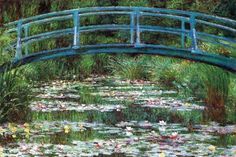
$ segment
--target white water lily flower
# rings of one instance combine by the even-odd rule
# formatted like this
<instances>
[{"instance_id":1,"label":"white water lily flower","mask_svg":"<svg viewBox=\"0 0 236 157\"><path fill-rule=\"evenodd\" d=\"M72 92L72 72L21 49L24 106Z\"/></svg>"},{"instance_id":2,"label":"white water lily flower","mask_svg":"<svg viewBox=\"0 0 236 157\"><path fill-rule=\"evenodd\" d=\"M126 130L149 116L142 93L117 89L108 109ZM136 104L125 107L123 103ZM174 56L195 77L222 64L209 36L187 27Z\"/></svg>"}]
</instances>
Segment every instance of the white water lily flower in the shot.
<instances>
[{"instance_id":1,"label":"white water lily flower","mask_svg":"<svg viewBox=\"0 0 236 157\"><path fill-rule=\"evenodd\" d=\"M171 135L175 137L176 136L178 135L178 132L173 132Z\"/></svg>"},{"instance_id":2,"label":"white water lily flower","mask_svg":"<svg viewBox=\"0 0 236 157\"><path fill-rule=\"evenodd\" d=\"M156 134L156 133L153 129L151 132L152 134Z\"/></svg>"},{"instance_id":3,"label":"white water lily flower","mask_svg":"<svg viewBox=\"0 0 236 157\"><path fill-rule=\"evenodd\" d=\"M130 132L134 130L133 129L132 127L126 127L126 130Z\"/></svg>"},{"instance_id":4,"label":"white water lily flower","mask_svg":"<svg viewBox=\"0 0 236 157\"><path fill-rule=\"evenodd\" d=\"M159 120L159 125L164 126L166 125L166 122L162 120L160 122Z\"/></svg>"}]
</instances>

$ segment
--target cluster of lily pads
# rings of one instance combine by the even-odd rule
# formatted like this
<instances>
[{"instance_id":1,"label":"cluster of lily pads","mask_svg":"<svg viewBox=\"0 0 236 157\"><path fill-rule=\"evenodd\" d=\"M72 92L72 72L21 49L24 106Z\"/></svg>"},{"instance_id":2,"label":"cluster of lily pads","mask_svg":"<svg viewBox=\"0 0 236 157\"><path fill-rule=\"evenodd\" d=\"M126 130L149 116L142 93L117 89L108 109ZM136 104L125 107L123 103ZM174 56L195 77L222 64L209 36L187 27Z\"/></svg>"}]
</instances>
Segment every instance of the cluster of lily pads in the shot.
<instances>
[{"instance_id":1,"label":"cluster of lily pads","mask_svg":"<svg viewBox=\"0 0 236 157\"><path fill-rule=\"evenodd\" d=\"M145 120L130 120L122 119L114 124L107 119L107 122L98 121L94 118L90 121L83 121L80 119L66 120L41 120L38 117L37 121L33 119L31 123L19 124L10 123L1 125L0 130L0 157L5 155L8 156L94 156L105 155L138 156L158 156L162 157L169 156L236 156L236 147L232 141L227 146L217 145L219 139L223 136L230 136L231 139L236 139L236 125L231 125L221 126L216 123L204 124L194 124L194 129L190 132L188 126L182 124L172 123L168 123L162 120L156 122ZM39 87L35 87L36 100L33 101L30 106L33 112L42 114L67 113L64 111L74 111L79 114L86 113L89 115L94 111L106 114L116 111L118 119L122 110L128 109L130 106L124 103L126 101L131 101L135 108L149 108L150 110L162 108L171 109L171 112L178 110L189 112L189 110L202 110L204 107L185 100L181 100L176 98L177 91L160 89L157 84L147 81L132 81L102 76L98 77L89 78L82 83L74 82L58 81L43 84ZM90 94L94 96L98 95L102 97L105 103L89 104L82 104L79 102L80 96L78 91L80 86L86 86L86 88L97 89Z\"/></svg>"},{"instance_id":2,"label":"cluster of lily pads","mask_svg":"<svg viewBox=\"0 0 236 157\"><path fill-rule=\"evenodd\" d=\"M164 121L159 121L159 123L151 123L147 121L139 122L135 121L129 122L120 122L114 127L108 126L104 124L92 123L71 122L67 121L63 122L59 121L57 122L35 122L30 125L27 123L22 125L18 125L10 123L2 128L1 135L1 139L12 137L15 141L15 143L9 144L5 147L0 146L0 152L2 149L2 154L5 153L10 156L13 155L55 155L78 156L95 156L100 154L109 155L116 153L120 153L129 156L153 156L157 155L168 156L175 156L177 155L194 156L196 152L198 155L202 156L226 155L233 156L235 152L235 145L224 149L207 143L208 140L217 139L217 137L206 132L194 133L183 133L187 129L178 124L168 124ZM53 136L55 134L61 133L60 136L71 136L75 133L78 134L82 133L89 134L93 130L98 134L89 140L76 139L76 136L71 139L68 143L61 144L57 143L48 143L43 141L36 143L34 141L42 136L49 135ZM106 134L109 138L99 138ZM26 137L29 142L25 141Z\"/></svg>"},{"instance_id":3,"label":"cluster of lily pads","mask_svg":"<svg viewBox=\"0 0 236 157\"><path fill-rule=\"evenodd\" d=\"M36 92L37 93L36 97L43 100L36 101L31 103L30 107L35 111L55 111L74 110L78 112L88 110L100 110L105 112L113 110L118 110L127 108L121 104L125 101L128 101L141 106L141 107L156 108L165 108L175 110L202 110L205 108L197 104L191 103L185 100L180 100L175 97L171 97L173 94L176 95L178 91L170 90L166 90L160 89L157 84L151 83L150 81L134 82L130 85L130 81L123 81L118 79L111 83L108 80L108 83L104 83L103 81L110 78L103 77L95 79L88 79L83 84L74 82L70 82L58 81L51 84L43 84L43 89L42 87L37 89ZM75 89L79 86L85 86L92 89L96 89L96 92L91 93L91 95L97 95L102 97L103 101L108 104L101 103L97 104L80 104L79 102L80 96L77 89Z\"/></svg>"},{"instance_id":4,"label":"cluster of lily pads","mask_svg":"<svg viewBox=\"0 0 236 157\"><path fill-rule=\"evenodd\" d=\"M97 111L106 112L116 110L120 110L126 108L124 105L117 104L111 105L113 104L81 104L76 102L53 100L55 101L45 100L41 100L43 101L32 102L30 106L33 111L51 112L52 111L66 111L64 110L71 111L76 111L81 112L94 110Z\"/></svg>"}]
</instances>

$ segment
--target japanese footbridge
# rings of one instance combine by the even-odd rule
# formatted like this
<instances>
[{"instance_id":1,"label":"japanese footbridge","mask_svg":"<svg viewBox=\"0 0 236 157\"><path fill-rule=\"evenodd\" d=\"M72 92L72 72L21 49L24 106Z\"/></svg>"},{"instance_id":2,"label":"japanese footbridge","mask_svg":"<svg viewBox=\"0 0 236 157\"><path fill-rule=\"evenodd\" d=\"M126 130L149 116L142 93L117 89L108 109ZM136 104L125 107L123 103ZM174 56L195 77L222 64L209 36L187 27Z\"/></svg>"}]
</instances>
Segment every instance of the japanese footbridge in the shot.
<instances>
[{"instance_id":1,"label":"japanese footbridge","mask_svg":"<svg viewBox=\"0 0 236 157\"><path fill-rule=\"evenodd\" d=\"M230 49L236 53L236 21L230 19L193 12L155 8L135 7L97 7L93 8L83 8L50 13L27 18L6 24L5 26L8 30L7 33L14 34L15 40L10 46L15 50L10 61L0 66L0 71L4 71L8 67L15 68L29 63L62 57L86 54L108 53L145 54L159 55L171 57L181 58L185 59L217 66L232 72L236 73L236 59L230 55L220 54L204 50L201 45L205 42L225 48ZM90 33L95 34L99 32L106 35L111 31L126 32L113 42L86 43L86 34ZM32 46L33 45L49 39L58 40L58 38L65 38L69 39L69 44L54 48L48 48L36 51ZM165 39L172 40L165 36L174 35L176 40L175 44L171 45L164 43L151 43L144 41L143 36L149 33L161 33ZM52 28L55 22L62 22L64 26L69 26L65 28L52 29L44 29L42 32L33 33L34 27L40 27L46 25ZM89 20L92 21L99 21L96 23L88 24L88 19L98 16L101 20ZM108 19L109 22L102 23L103 19ZM123 16L123 20L113 20ZM215 31L204 31L208 28ZM158 23L163 20L167 20L167 22ZM149 18L149 23L144 21ZM171 21L175 22L171 26ZM160 37L155 40L159 41Z\"/></svg>"}]
</instances>

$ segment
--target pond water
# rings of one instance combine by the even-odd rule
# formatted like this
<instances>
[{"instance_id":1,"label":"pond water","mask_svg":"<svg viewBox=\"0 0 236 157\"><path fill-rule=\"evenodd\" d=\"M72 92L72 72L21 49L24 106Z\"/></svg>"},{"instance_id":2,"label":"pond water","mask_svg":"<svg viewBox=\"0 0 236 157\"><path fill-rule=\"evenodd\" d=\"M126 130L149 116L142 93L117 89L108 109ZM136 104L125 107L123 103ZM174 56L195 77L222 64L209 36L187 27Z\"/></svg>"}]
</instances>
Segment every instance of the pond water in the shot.
<instances>
[{"instance_id":1,"label":"pond water","mask_svg":"<svg viewBox=\"0 0 236 157\"><path fill-rule=\"evenodd\" d=\"M93 77L82 82L70 81L72 82L60 81L56 81L49 83L42 84L34 89L35 99L30 105L32 112L32 119L30 123L20 124L3 124L0 128L1 141L0 152L0 156L107 156L112 156L116 157L131 156L193 156L236 156L236 125L231 124L222 126L214 122L204 122L202 114L205 106L200 102L194 101L194 98L182 99L178 98L178 92L174 90L167 90L162 88L157 84L146 81L128 81L113 77Z\"/></svg>"}]
</instances>

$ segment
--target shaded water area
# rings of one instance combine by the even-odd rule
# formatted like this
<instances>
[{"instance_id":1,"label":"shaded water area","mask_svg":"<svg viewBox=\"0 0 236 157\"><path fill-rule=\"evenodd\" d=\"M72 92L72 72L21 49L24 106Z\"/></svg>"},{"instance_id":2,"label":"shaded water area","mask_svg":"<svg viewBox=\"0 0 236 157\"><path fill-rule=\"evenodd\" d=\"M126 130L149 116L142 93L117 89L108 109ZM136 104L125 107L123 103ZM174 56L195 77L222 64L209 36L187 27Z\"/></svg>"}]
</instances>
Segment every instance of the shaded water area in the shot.
<instances>
[{"instance_id":1,"label":"shaded water area","mask_svg":"<svg viewBox=\"0 0 236 157\"><path fill-rule=\"evenodd\" d=\"M236 125L230 124L222 126L214 122L207 122L203 120L203 116L204 104L196 101L192 98L184 99L179 99L177 91L163 89L157 84L145 81L127 81L112 77L93 77L81 82L77 82L55 81L50 83L42 84L34 89L35 99L30 105L32 112L32 123L18 124L4 124L1 128L0 133L4 135L5 139L1 139L2 151L6 156L117 156L121 157L126 156L214 156L236 156Z\"/></svg>"}]
</instances>

